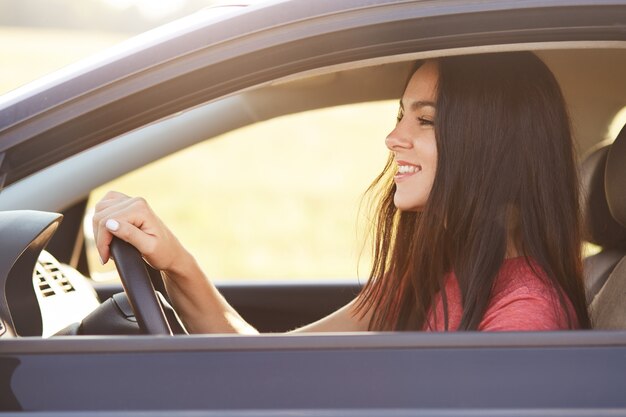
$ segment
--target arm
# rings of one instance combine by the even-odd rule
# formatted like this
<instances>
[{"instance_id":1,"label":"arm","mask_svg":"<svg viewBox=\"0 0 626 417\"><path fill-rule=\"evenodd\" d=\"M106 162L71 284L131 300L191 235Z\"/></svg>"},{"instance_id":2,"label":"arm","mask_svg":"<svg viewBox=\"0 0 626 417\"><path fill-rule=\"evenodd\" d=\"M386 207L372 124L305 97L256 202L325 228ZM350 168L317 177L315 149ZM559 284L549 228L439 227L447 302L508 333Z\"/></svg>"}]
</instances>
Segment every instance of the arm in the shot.
<instances>
[{"instance_id":1,"label":"arm","mask_svg":"<svg viewBox=\"0 0 626 417\"><path fill-rule=\"evenodd\" d=\"M210 280L205 275L193 257L189 254L169 269L161 272L167 292L176 310L190 333L225 333L258 334L257 330L250 325L230 306Z\"/></svg>"},{"instance_id":2,"label":"arm","mask_svg":"<svg viewBox=\"0 0 626 417\"><path fill-rule=\"evenodd\" d=\"M150 265L162 271L166 288L174 306L190 333L228 333L257 334L257 330L247 323L227 302L201 269L195 259L152 211L144 199L138 198L131 198L121 193L109 192L96 206L93 222L97 249L104 264L110 257L109 246L113 235L135 246ZM354 331L367 330L368 317L356 317L353 310L353 302L317 322L296 330L298 332Z\"/></svg>"},{"instance_id":3,"label":"arm","mask_svg":"<svg viewBox=\"0 0 626 417\"><path fill-rule=\"evenodd\" d=\"M257 333L226 302L200 268L192 255L181 245L179 241L151 209L143 198L132 198L118 192L109 192L96 206L93 221L94 234L98 251L103 263L109 261L109 246L113 235L135 246L150 265L156 269L161 270L165 285L172 302L188 330L192 333L212 332L217 333Z\"/></svg>"},{"instance_id":4,"label":"arm","mask_svg":"<svg viewBox=\"0 0 626 417\"><path fill-rule=\"evenodd\" d=\"M325 317L315 322L292 331L293 333L314 332L354 332L367 331L371 315L369 312L364 315L355 313L355 299L345 306Z\"/></svg>"}]
</instances>

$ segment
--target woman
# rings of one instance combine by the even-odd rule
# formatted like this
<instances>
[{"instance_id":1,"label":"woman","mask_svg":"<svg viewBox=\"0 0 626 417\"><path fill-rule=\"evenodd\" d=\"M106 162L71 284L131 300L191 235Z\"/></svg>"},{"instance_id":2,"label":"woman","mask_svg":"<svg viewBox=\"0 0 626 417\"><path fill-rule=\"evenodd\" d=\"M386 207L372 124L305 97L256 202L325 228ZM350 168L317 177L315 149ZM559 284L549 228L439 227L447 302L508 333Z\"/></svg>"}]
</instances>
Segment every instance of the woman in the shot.
<instances>
[{"instance_id":1,"label":"woman","mask_svg":"<svg viewBox=\"0 0 626 417\"><path fill-rule=\"evenodd\" d=\"M424 62L411 76L401 100L396 127L385 140L391 154L386 168L369 190L381 189L375 229L374 262L370 279L357 299L327 317L296 331L433 330L549 330L590 327L582 285L577 174L568 118L558 84L546 66L531 52L438 58ZM229 306L195 261L143 200L111 192L98 203L94 220L97 248L104 262L109 258L109 243L114 235L136 246L150 264L163 272L166 289L189 332L257 332Z\"/></svg>"}]
</instances>

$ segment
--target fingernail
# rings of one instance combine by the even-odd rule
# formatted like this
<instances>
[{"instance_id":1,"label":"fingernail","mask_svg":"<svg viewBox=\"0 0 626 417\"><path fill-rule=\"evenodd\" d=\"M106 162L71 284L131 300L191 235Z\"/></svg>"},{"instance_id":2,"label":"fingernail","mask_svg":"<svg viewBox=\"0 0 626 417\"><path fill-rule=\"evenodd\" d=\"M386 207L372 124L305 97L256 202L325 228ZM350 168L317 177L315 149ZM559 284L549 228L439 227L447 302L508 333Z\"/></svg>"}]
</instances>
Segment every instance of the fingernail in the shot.
<instances>
[{"instance_id":1,"label":"fingernail","mask_svg":"<svg viewBox=\"0 0 626 417\"><path fill-rule=\"evenodd\" d=\"M105 224L105 226L108 230L113 231L117 231L119 227L119 223L116 220L112 219L108 219Z\"/></svg>"},{"instance_id":2,"label":"fingernail","mask_svg":"<svg viewBox=\"0 0 626 417\"><path fill-rule=\"evenodd\" d=\"M104 261L102 257L99 255L99 259L101 263L101 265L104 265Z\"/></svg>"}]
</instances>

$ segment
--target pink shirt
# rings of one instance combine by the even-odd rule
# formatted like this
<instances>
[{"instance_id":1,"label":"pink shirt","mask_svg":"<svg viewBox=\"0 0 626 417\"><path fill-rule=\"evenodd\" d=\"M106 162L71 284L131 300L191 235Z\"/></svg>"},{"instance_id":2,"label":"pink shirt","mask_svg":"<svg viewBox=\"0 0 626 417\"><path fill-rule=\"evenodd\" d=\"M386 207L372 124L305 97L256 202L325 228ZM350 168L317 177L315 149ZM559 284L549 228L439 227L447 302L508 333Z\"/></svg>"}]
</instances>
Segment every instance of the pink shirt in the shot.
<instances>
[{"instance_id":1,"label":"pink shirt","mask_svg":"<svg viewBox=\"0 0 626 417\"><path fill-rule=\"evenodd\" d=\"M559 301L557 290L549 282L540 267L535 264L535 271L530 267L524 257L505 259L496 279L489 304L478 329L482 331L541 331L569 329L567 316ZM445 289L448 300L449 318L449 330L457 330L462 316L461 292L455 275L452 273L446 278ZM429 331L445 331L442 296L440 294L435 297L436 319L431 310L425 329ZM570 314L574 323L574 327L578 327L575 312L569 300L567 300Z\"/></svg>"}]
</instances>

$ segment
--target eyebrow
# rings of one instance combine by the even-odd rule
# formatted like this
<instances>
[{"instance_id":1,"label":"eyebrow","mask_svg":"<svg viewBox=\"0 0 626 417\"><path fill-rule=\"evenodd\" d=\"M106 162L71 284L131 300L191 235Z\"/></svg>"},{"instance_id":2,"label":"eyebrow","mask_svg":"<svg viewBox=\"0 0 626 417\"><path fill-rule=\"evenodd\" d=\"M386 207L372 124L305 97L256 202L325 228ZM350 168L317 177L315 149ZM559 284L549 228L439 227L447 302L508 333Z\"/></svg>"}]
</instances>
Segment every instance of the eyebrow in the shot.
<instances>
[{"instance_id":1,"label":"eyebrow","mask_svg":"<svg viewBox=\"0 0 626 417\"><path fill-rule=\"evenodd\" d=\"M411 110L415 110L419 109L423 107L432 107L436 109L436 106L434 102L430 101L426 101L418 100L420 101L415 101L411 103L411 107L410 105ZM400 101L400 106L403 110L404 108L403 103L401 99Z\"/></svg>"}]
</instances>

